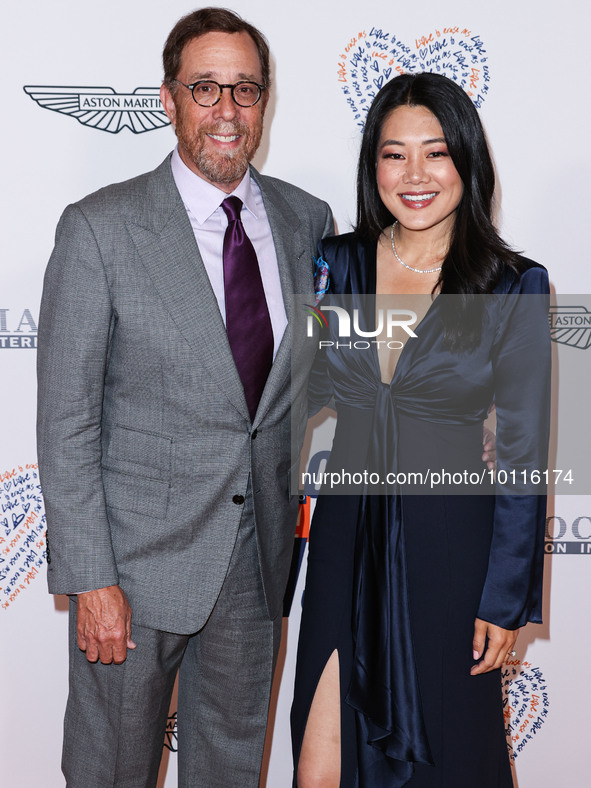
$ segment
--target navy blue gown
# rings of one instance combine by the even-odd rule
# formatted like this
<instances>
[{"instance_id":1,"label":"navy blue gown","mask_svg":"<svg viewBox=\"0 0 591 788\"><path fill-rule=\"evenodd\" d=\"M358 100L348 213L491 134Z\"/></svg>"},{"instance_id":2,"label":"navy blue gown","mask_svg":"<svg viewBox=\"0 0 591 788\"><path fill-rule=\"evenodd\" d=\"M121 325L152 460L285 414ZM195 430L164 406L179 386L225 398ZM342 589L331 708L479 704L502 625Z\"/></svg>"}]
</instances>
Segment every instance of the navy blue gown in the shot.
<instances>
[{"instance_id":1,"label":"navy blue gown","mask_svg":"<svg viewBox=\"0 0 591 788\"><path fill-rule=\"evenodd\" d=\"M321 674L333 650L338 650L341 692L341 788L510 788L512 784L504 726L500 671L471 677L473 626L476 617L511 630L541 619L545 497L530 487L495 497L493 487L477 495L423 495L403 486L387 490L390 494L319 495L311 528L292 717L295 772L310 706ZM545 268L521 257L522 271L507 268L485 307L481 340L474 346L454 353L444 341L444 297L435 299L400 356L390 385L382 382L377 352L343 352L332 346L319 353L310 383L311 413L334 398L337 422L330 463L352 470L425 472L434 469L482 472L482 424L493 401L497 412L497 452L499 469L543 470L546 462L549 404L550 346L547 312L548 277ZM348 235L323 240L319 252L329 265L331 294L376 294L376 244ZM330 320L325 338L337 340L334 313L323 312ZM541 294L520 310L517 294Z\"/></svg>"}]
</instances>

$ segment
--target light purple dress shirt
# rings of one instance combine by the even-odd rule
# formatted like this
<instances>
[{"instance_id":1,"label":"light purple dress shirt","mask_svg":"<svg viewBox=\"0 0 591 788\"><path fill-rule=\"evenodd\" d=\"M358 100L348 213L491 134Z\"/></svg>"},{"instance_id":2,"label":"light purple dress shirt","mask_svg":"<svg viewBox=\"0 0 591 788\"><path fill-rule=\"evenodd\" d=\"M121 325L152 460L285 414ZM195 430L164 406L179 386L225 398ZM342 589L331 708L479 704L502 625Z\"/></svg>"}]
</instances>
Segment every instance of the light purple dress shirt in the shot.
<instances>
[{"instance_id":1,"label":"light purple dress shirt","mask_svg":"<svg viewBox=\"0 0 591 788\"><path fill-rule=\"evenodd\" d=\"M228 222L220 203L230 195L192 172L182 160L177 148L173 151L171 162L172 174L188 214L198 247L225 325L225 301L223 271L223 241ZM274 337L274 359L287 324L287 320L281 287L276 252L260 189L247 170L241 182L231 194L240 198L244 204L240 218L256 252Z\"/></svg>"}]
</instances>

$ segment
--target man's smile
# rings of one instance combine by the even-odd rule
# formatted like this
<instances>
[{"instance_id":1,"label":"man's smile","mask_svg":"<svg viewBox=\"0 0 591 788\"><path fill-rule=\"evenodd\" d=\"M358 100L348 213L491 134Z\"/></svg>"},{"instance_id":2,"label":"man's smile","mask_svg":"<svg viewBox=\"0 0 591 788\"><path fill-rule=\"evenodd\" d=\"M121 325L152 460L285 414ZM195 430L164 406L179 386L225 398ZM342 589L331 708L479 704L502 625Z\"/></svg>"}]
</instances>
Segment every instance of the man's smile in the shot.
<instances>
[{"instance_id":1,"label":"man's smile","mask_svg":"<svg viewBox=\"0 0 591 788\"><path fill-rule=\"evenodd\" d=\"M219 142L226 143L230 143L235 141L239 139L241 135L224 135L214 134L208 133L207 136Z\"/></svg>"}]
</instances>

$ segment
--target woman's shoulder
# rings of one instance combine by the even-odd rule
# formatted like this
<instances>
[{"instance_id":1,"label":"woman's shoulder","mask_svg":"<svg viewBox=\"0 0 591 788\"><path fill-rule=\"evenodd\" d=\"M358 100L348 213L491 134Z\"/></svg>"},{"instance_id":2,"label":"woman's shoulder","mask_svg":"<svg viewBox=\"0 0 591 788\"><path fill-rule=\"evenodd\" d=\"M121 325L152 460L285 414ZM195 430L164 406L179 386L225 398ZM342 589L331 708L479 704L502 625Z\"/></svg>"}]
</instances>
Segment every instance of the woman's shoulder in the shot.
<instances>
[{"instance_id":1,"label":"woman's shoulder","mask_svg":"<svg viewBox=\"0 0 591 788\"><path fill-rule=\"evenodd\" d=\"M349 232L343 234L325 237L321 241L319 247L325 255L330 257L335 260L346 257L355 256L365 252L368 246L368 242L360 238L353 232Z\"/></svg>"},{"instance_id":2,"label":"woman's shoulder","mask_svg":"<svg viewBox=\"0 0 591 788\"><path fill-rule=\"evenodd\" d=\"M330 292L337 293L364 292L375 269L376 244L350 232L341 235L324 238L320 243L318 248L319 256L327 264L330 274Z\"/></svg>"},{"instance_id":3,"label":"woman's shoulder","mask_svg":"<svg viewBox=\"0 0 591 788\"><path fill-rule=\"evenodd\" d=\"M504 264L500 278L494 290L495 293L540 293L545 294L549 293L549 279L547 269L542 265L522 255L516 255L514 265Z\"/></svg>"}]
</instances>

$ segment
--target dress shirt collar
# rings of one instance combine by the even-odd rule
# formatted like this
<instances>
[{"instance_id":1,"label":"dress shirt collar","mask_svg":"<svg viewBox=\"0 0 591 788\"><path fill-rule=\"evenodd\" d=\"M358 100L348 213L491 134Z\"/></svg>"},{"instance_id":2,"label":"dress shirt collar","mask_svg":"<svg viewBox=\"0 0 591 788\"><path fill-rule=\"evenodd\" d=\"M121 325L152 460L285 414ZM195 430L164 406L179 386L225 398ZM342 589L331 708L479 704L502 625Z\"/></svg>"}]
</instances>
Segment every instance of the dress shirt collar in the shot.
<instances>
[{"instance_id":1,"label":"dress shirt collar","mask_svg":"<svg viewBox=\"0 0 591 788\"><path fill-rule=\"evenodd\" d=\"M177 146L173 152L171 162L172 174L184 204L199 224L204 224L220 206L224 199L230 195L213 185L190 170L180 157ZM256 219L262 219L260 209L257 204L255 188L258 188L250 175L250 170L247 170L241 182L231 194L240 198L245 206Z\"/></svg>"}]
</instances>

